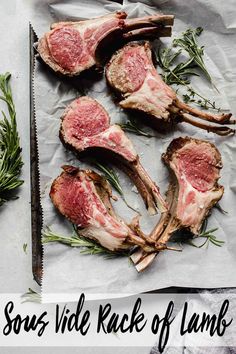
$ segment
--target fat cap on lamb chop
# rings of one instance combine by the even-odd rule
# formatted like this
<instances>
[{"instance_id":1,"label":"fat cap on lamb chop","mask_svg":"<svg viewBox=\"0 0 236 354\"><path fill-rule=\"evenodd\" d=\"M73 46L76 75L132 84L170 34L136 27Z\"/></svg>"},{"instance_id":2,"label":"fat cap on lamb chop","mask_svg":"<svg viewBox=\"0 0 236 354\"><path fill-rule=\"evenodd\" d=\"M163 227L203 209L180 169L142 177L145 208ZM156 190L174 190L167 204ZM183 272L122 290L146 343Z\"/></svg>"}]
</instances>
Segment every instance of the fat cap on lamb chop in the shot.
<instances>
[{"instance_id":1,"label":"fat cap on lamb chop","mask_svg":"<svg viewBox=\"0 0 236 354\"><path fill-rule=\"evenodd\" d=\"M64 145L74 151L76 154L84 152L91 152L96 153L100 156L105 154L117 163L119 167L123 169L134 182L143 198L150 213L151 214L155 213L157 206L162 213L167 210L166 204L161 195L157 186L150 177L139 161L139 157L136 152L132 143L118 125L110 125L110 117L104 108L95 100L87 96L83 96L73 101L66 109L62 117L60 132L60 138Z\"/></svg>"},{"instance_id":2,"label":"fat cap on lamb chop","mask_svg":"<svg viewBox=\"0 0 236 354\"><path fill-rule=\"evenodd\" d=\"M106 67L106 77L109 84L114 89L121 95L122 99L119 104L122 108L138 110L145 113L153 117L158 122L160 126L165 123L174 123L185 122L205 130L213 132L219 135L227 135L235 132L235 130L223 125L228 124L234 124L236 120L230 120L232 114L215 114L207 112L191 107L180 100L172 88L165 84L161 77L154 66L152 58L152 53L150 43L146 42L144 44L134 43L129 43L115 53L109 62ZM193 119L194 117L213 123L219 124L219 126L213 125Z\"/></svg>"},{"instance_id":3,"label":"fat cap on lamb chop","mask_svg":"<svg viewBox=\"0 0 236 354\"><path fill-rule=\"evenodd\" d=\"M118 251L131 248L138 245L147 252L153 251L154 247L148 244L148 238L141 237L136 233L120 218L116 215L112 207L110 200L112 196L110 187L107 181L102 177L96 173L90 170L81 170L72 166L63 166L63 172L56 178L52 184L50 192L50 197L54 205L62 215L69 219L78 229L79 234L84 237L93 239L99 243L104 247L112 251Z\"/></svg>"},{"instance_id":4,"label":"fat cap on lamb chop","mask_svg":"<svg viewBox=\"0 0 236 354\"><path fill-rule=\"evenodd\" d=\"M225 188L217 183L220 176L220 170L222 166L221 156L217 148L210 142L198 139L194 139L189 137L180 137L172 141L167 149L166 153L162 155L163 160L170 170L171 181L167 193L167 202L169 206L169 210L164 214L162 214L160 221L149 236L155 241L156 248L160 251L166 249L167 244L171 237L176 231L183 230L187 231L196 237L199 235L203 222L209 214L212 208L221 198ZM141 249L132 255L131 257L138 271L144 270L153 260L157 253L147 255Z\"/></svg>"},{"instance_id":5,"label":"fat cap on lamb chop","mask_svg":"<svg viewBox=\"0 0 236 354\"><path fill-rule=\"evenodd\" d=\"M98 64L97 59L97 49L105 40L110 41L119 38L129 40L138 37L156 38L162 36L171 36L171 27L173 24L174 16L168 15L157 14L140 18L128 19L125 12L114 13L88 20L72 22L60 22L56 23L51 26L51 31L47 32L38 42L37 50L44 62L51 67L54 71L62 74L71 76L78 75L83 71L93 66Z\"/></svg>"}]
</instances>

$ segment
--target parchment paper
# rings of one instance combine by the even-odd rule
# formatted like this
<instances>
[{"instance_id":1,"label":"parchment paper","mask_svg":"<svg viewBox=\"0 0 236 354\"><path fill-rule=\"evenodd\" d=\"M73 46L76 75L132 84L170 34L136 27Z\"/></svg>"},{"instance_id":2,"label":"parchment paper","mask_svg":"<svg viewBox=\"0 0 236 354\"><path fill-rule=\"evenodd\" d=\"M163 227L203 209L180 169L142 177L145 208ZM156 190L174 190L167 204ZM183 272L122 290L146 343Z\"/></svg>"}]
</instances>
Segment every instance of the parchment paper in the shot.
<instances>
[{"instance_id":1,"label":"parchment paper","mask_svg":"<svg viewBox=\"0 0 236 354\"><path fill-rule=\"evenodd\" d=\"M216 144L222 155L224 167L221 173L220 183L224 185L225 192L220 205L229 212L225 215L214 209L208 223L209 228L218 227L217 237L226 242L222 248L211 246L199 249L185 245L183 252L165 251L158 255L153 263L145 272L138 274L134 267L126 258L108 259L98 256L81 255L79 249L57 244L49 244L44 246L42 287L43 301L50 301L52 292L54 301L75 299L78 293L84 292L93 298L118 296L143 292L173 286L208 288L236 286L235 268L236 264L236 243L235 226L236 204L235 160L236 148L234 137L219 137L184 124L179 124L173 131L166 134L157 133L146 127L143 127L156 136L150 139L126 133L135 145L144 166L160 187L163 195L167 188L168 182L168 171L161 161L161 156L173 138L187 135L208 140ZM190 27L202 26L205 30L199 40L205 45L207 65L214 79L214 83L220 91L220 95L203 79L195 78L191 83L200 92L211 99L216 100L218 106L228 109L236 115L236 105L234 101L235 78L236 74L232 72L232 67L236 60L235 40L236 10L233 1L227 2L227 6L222 7L220 1L147 1L140 2L124 1L124 5L108 1L76 1L70 0L65 2L61 1L42 2L38 8L38 17L34 19L33 25L39 37L48 30L51 22L69 19L84 19L123 9L128 12L130 17L141 16L159 11L176 15L173 36ZM62 164L69 164L82 167L89 165L82 164L60 144L58 136L61 115L66 106L77 96L85 94L97 99L108 111L111 117L111 123L126 121L128 115L119 109L110 96L104 78L78 78L71 80L59 78L38 61L35 68L35 96L40 166L41 204L43 208L44 224L56 232L69 235L72 231L72 227L64 218L59 216L51 203L48 193L53 179L60 174ZM148 217L142 200L129 180L122 172L118 171L127 201L142 213L141 226L145 232L150 231L160 216ZM114 203L115 211L129 222L135 214L120 200ZM163 39L167 43L170 39Z\"/></svg>"}]
</instances>

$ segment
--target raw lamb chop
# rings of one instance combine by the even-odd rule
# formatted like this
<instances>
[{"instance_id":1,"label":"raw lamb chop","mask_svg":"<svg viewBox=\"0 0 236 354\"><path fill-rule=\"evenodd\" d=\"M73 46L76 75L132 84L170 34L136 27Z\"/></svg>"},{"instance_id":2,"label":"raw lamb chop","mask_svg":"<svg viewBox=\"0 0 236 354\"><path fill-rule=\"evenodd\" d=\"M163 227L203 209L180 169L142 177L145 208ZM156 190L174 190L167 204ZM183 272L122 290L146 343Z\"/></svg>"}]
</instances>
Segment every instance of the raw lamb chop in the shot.
<instances>
[{"instance_id":1,"label":"raw lamb chop","mask_svg":"<svg viewBox=\"0 0 236 354\"><path fill-rule=\"evenodd\" d=\"M71 149L76 153L81 153L93 149L93 153L106 154L116 160L121 168L124 170L135 183L143 198L150 213L155 213L157 206L161 212L166 211L166 204L160 194L159 189L149 176L141 164L138 156L132 144L123 131L118 125L110 125L110 117L103 107L95 100L89 97L85 96L75 100L68 106L63 115L60 131L60 137L65 146Z\"/></svg>"},{"instance_id":2,"label":"raw lamb chop","mask_svg":"<svg viewBox=\"0 0 236 354\"><path fill-rule=\"evenodd\" d=\"M215 126L195 120L190 116L193 116L211 122L219 124L233 124L236 122L230 120L231 114L224 114L216 115L211 113L207 113L191 107L178 99L176 93L165 83L157 72L152 60L152 54L149 42L147 42L143 44L133 43L128 44L114 54L106 68L106 76L109 83L123 98L120 102L121 107L129 109L133 109L144 112L155 118L162 125L165 123L171 123L186 122L202 129L213 132L219 135L227 135L236 131L224 126Z\"/></svg>"},{"instance_id":3,"label":"raw lamb chop","mask_svg":"<svg viewBox=\"0 0 236 354\"><path fill-rule=\"evenodd\" d=\"M85 237L93 239L109 250L113 251L117 251L130 248L135 245L142 247L146 252L153 251L154 248L146 243L146 240L141 237L132 230L122 219L118 218L114 211L110 202L111 194L111 190L106 180L96 173L90 170L80 170L72 166L64 166L61 175L55 179L51 187L50 196L54 205L62 215L69 219L72 223L78 227L79 234Z\"/></svg>"},{"instance_id":4,"label":"raw lamb chop","mask_svg":"<svg viewBox=\"0 0 236 354\"><path fill-rule=\"evenodd\" d=\"M70 76L78 75L83 71L97 64L97 49L107 38L107 42L112 39L123 38L127 39L139 37L149 37L171 36L171 27L163 27L166 25L173 25L174 16L156 14L152 16L147 16L142 18L126 19L127 15L124 11L111 14L89 20L74 22L62 22L56 23L51 26L51 31L47 32L39 41L37 50L44 61L47 64L55 71Z\"/></svg>"},{"instance_id":5,"label":"raw lamb chop","mask_svg":"<svg viewBox=\"0 0 236 354\"><path fill-rule=\"evenodd\" d=\"M184 230L189 232L196 237L199 235L203 222L212 208L222 197L224 190L223 186L218 184L219 174L222 167L221 155L215 146L209 142L202 140L186 137L184 138L180 137L172 141L163 157L164 161L169 168L172 177L167 194L167 202L169 206L168 212L163 214L157 226L149 236L155 240L157 249L162 250L166 249L169 240L173 233L179 230ZM145 269L152 261L155 258L156 254L147 255L141 250L133 254L132 259L135 264L138 271Z\"/></svg>"}]
</instances>

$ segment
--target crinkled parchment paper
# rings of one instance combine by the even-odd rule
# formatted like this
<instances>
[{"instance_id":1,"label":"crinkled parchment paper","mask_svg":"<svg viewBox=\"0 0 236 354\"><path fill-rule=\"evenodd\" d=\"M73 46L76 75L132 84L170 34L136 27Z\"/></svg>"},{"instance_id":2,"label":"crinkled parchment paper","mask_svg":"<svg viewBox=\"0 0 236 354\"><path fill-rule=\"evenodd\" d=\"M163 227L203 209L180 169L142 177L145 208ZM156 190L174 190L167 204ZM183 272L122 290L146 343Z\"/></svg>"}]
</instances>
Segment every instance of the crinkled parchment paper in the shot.
<instances>
[{"instance_id":1,"label":"crinkled parchment paper","mask_svg":"<svg viewBox=\"0 0 236 354\"><path fill-rule=\"evenodd\" d=\"M44 245L42 290L44 301L49 301L52 293L54 302L60 299L74 300L79 292L84 292L94 298L137 293L171 286L198 287L210 288L236 286L235 268L236 264L236 237L235 233L236 195L235 162L236 146L234 137L225 138L206 133L185 124L179 124L174 131L164 135L154 132L155 137L149 139L129 134L141 158L142 163L160 187L163 195L168 185L168 171L161 161L161 156L173 138L187 135L199 138L207 139L216 144L222 155L224 165L220 182L226 189L220 205L229 212L224 216L217 210L213 210L207 227L218 227L217 237L225 241L224 247L220 248L211 245L207 248L198 249L186 245L183 252L165 251L158 255L152 265L143 274L138 274L133 266L126 258L108 259L98 256L82 255L78 248L72 248L58 244ZM34 20L33 25L39 37L48 30L51 22L68 19L84 19L123 9L128 12L131 17L154 13L159 10L176 16L173 32L174 36L189 27L202 26L205 30L200 39L205 46L207 65L214 79L215 84L220 92L219 94L203 79L196 78L193 83L195 88L210 98L217 101L217 105L229 109L236 115L235 90L236 71L233 66L236 61L235 41L236 11L233 0L221 7L221 1L148 1L138 2L124 1L124 5L107 1L59 1L38 1L37 16ZM127 117L112 100L108 91L104 77L67 79L61 79L39 62L36 62L35 73L35 99L39 149L41 196L45 226L50 226L54 231L69 235L72 231L71 225L56 212L49 198L49 189L54 178L59 175L63 164L71 164L82 167L87 166L79 162L71 152L66 151L60 142L58 136L61 115L66 106L79 95L86 94L98 100L109 112L112 123L125 121ZM142 213L141 225L144 231L150 231L160 216L151 217L147 215L143 202L128 178L119 170L120 180L128 202ZM128 221L135 215L120 199L114 205L116 211Z\"/></svg>"}]
</instances>

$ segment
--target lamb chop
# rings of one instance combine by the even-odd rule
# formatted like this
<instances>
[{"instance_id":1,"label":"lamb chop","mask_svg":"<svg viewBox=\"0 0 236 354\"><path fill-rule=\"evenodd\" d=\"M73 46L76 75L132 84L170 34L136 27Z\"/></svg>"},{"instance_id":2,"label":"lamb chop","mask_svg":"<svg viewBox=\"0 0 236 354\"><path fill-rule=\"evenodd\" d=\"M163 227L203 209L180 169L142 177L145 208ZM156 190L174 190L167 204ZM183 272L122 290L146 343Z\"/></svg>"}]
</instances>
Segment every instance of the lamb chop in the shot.
<instances>
[{"instance_id":1,"label":"lamb chop","mask_svg":"<svg viewBox=\"0 0 236 354\"><path fill-rule=\"evenodd\" d=\"M114 213L110 200L112 196L110 187L106 180L96 173L90 170L81 170L72 166L63 166L63 171L60 176L55 179L51 187L50 194L51 199L54 205L62 215L69 219L73 224L77 226L80 235L84 237L93 239L99 243L104 247L112 251L117 251L132 248L130 247L138 245L147 252L155 250L152 246L147 243L145 239L136 234L127 224Z\"/></svg>"},{"instance_id":2,"label":"lamb chop","mask_svg":"<svg viewBox=\"0 0 236 354\"><path fill-rule=\"evenodd\" d=\"M170 170L171 176L171 180L167 194L167 202L169 206L169 211L163 214L158 224L149 236L156 242L156 248L160 251L166 249L168 242L173 234L177 231L187 231L196 237L199 235L203 222L209 214L212 208L222 197L224 190L223 186L218 184L219 174L222 167L221 155L215 146L209 142L203 140L186 137L184 138L180 137L172 141L163 157L164 161ZM141 249L132 255L132 259L135 264L138 271L145 269L151 263L157 254L155 253L147 255Z\"/></svg>"},{"instance_id":3,"label":"lamb chop","mask_svg":"<svg viewBox=\"0 0 236 354\"><path fill-rule=\"evenodd\" d=\"M37 50L44 62L48 65L55 71L65 75L73 76L78 75L83 71L93 66L98 64L97 51L100 45L104 45L104 41L114 41L118 38L122 38L128 40L131 38L141 37L156 38L162 36L171 36L171 25L173 25L174 17L170 15L157 14L140 18L126 19L127 15L125 12L118 12L88 20L73 22L62 22L56 23L51 26L51 31L47 32L38 42Z\"/></svg>"},{"instance_id":4,"label":"lamb chop","mask_svg":"<svg viewBox=\"0 0 236 354\"><path fill-rule=\"evenodd\" d=\"M227 135L236 132L223 124L234 124L236 120L230 120L232 114L220 114L218 115L200 110L196 108L191 107L178 99L176 94L172 88L165 84L161 77L157 72L152 60L152 53L149 42L143 44L133 43L128 44L116 52L111 59L106 68L106 76L109 84L113 88L124 98L120 102L120 106L124 108L137 110L145 113L153 117L160 126L164 125L167 126L174 123L185 122L205 130L213 132L219 135ZM203 120L219 124L220 126L212 125L194 120L192 116L199 118Z\"/></svg>"},{"instance_id":5,"label":"lamb chop","mask_svg":"<svg viewBox=\"0 0 236 354\"><path fill-rule=\"evenodd\" d=\"M89 97L85 96L73 101L66 109L62 117L60 132L60 138L64 145L74 151L76 154L84 152L91 152L96 153L100 156L106 154L107 158L112 157L112 161L118 163L118 166L123 169L134 182L143 198L150 213L154 215L157 206L161 212L166 211L166 204L160 194L159 189L142 166L132 143L125 134L119 125L110 125L110 117L103 107L95 100Z\"/></svg>"}]
</instances>

